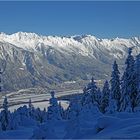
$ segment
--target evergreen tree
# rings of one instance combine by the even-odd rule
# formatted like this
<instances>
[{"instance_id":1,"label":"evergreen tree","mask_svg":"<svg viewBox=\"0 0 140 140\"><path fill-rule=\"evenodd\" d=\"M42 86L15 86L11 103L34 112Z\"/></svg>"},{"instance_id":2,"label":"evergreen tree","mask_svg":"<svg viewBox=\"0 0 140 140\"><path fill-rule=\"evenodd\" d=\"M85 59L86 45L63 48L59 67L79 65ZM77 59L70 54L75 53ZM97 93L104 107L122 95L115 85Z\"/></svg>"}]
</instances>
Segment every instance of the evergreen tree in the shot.
<instances>
[{"instance_id":1,"label":"evergreen tree","mask_svg":"<svg viewBox=\"0 0 140 140\"><path fill-rule=\"evenodd\" d=\"M131 47L128 51L128 56L125 63L126 65L125 75L125 79L123 79L127 82L125 82L126 86L125 96L126 94L130 94L129 95L130 98L132 111L134 111L134 109L137 105L136 98L137 100L137 95L136 80L136 76L134 68L134 62L135 64L134 58L131 53L132 53L132 49Z\"/></svg>"},{"instance_id":2,"label":"evergreen tree","mask_svg":"<svg viewBox=\"0 0 140 140\"><path fill-rule=\"evenodd\" d=\"M136 101L137 97L137 93L136 82L136 78L137 74L136 76L134 68L134 62L135 64L134 57L130 54L132 53L132 49L129 49L129 50L128 54L129 52L128 57L126 61L127 68L126 66L126 71L128 78L127 76L128 80L127 78L128 82L128 92L130 96L131 102L132 111L134 111L134 109L137 105Z\"/></svg>"},{"instance_id":3,"label":"evergreen tree","mask_svg":"<svg viewBox=\"0 0 140 140\"><path fill-rule=\"evenodd\" d=\"M0 93L2 90L2 71L0 67Z\"/></svg>"},{"instance_id":4,"label":"evergreen tree","mask_svg":"<svg viewBox=\"0 0 140 140\"><path fill-rule=\"evenodd\" d=\"M17 116L14 112L10 114L9 127L10 130L14 130L18 128L20 124L19 122L20 122L19 118L20 119L18 115Z\"/></svg>"},{"instance_id":5,"label":"evergreen tree","mask_svg":"<svg viewBox=\"0 0 140 140\"><path fill-rule=\"evenodd\" d=\"M116 100L117 107L117 111L121 110L120 109L120 100L121 96L120 85L120 79L119 75L120 73L118 69L118 65L117 65L116 61L114 61L113 68L113 69L110 82L111 82L111 95L112 97L111 98L115 100Z\"/></svg>"},{"instance_id":6,"label":"evergreen tree","mask_svg":"<svg viewBox=\"0 0 140 140\"><path fill-rule=\"evenodd\" d=\"M114 100L110 95L109 100L109 105L106 110L107 113L112 114L116 112L118 108L117 105L115 98Z\"/></svg>"},{"instance_id":7,"label":"evergreen tree","mask_svg":"<svg viewBox=\"0 0 140 140\"><path fill-rule=\"evenodd\" d=\"M82 106L88 106L91 102L92 100L89 92L88 91L86 86L83 90L83 95L81 99L81 102Z\"/></svg>"},{"instance_id":8,"label":"evergreen tree","mask_svg":"<svg viewBox=\"0 0 140 140\"><path fill-rule=\"evenodd\" d=\"M101 88L98 88L95 98L95 105L97 106L99 110L101 110L102 102L102 93L100 89Z\"/></svg>"},{"instance_id":9,"label":"evergreen tree","mask_svg":"<svg viewBox=\"0 0 140 140\"><path fill-rule=\"evenodd\" d=\"M100 89L101 88L98 88L97 93L95 97L95 100L99 108L100 104L101 106L102 98L102 93Z\"/></svg>"},{"instance_id":10,"label":"evergreen tree","mask_svg":"<svg viewBox=\"0 0 140 140\"><path fill-rule=\"evenodd\" d=\"M2 131L1 121L0 124L0 131ZM1 113L0 116L1 118Z\"/></svg>"},{"instance_id":11,"label":"evergreen tree","mask_svg":"<svg viewBox=\"0 0 140 140\"><path fill-rule=\"evenodd\" d=\"M97 104L98 101L99 103L98 98L99 94L98 93L98 89L95 82L93 76L91 80L91 82L87 85L86 89L85 87L83 91L84 93L82 99L82 105L87 105L91 106L91 104L94 105L92 104Z\"/></svg>"},{"instance_id":12,"label":"evergreen tree","mask_svg":"<svg viewBox=\"0 0 140 140\"><path fill-rule=\"evenodd\" d=\"M38 109L35 109L35 114L34 114L36 121L40 122L41 123L45 122L46 120L46 111L44 109L43 111L39 109L41 108L36 108Z\"/></svg>"},{"instance_id":13,"label":"evergreen tree","mask_svg":"<svg viewBox=\"0 0 140 140\"><path fill-rule=\"evenodd\" d=\"M33 106L31 99L30 97L29 102L29 104L28 105L30 110L32 110Z\"/></svg>"},{"instance_id":14,"label":"evergreen tree","mask_svg":"<svg viewBox=\"0 0 140 140\"><path fill-rule=\"evenodd\" d=\"M51 94L51 97L49 101L50 105L48 108L47 117L48 120L61 120L62 119L59 106L58 103L57 98L55 98L55 92L53 91L49 94Z\"/></svg>"},{"instance_id":15,"label":"evergreen tree","mask_svg":"<svg viewBox=\"0 0 140 140\"><path fill-rule=\"evenodd\" d=\"M58 105L59 107L61 116L64 120L66 118L64 109L63 108L61 104L61 103L60 101Z\"/></svg>"},{"instance_id":16,"label":"evergreen tree","mask_svg":"<svg viewBox=\"0 0 140 140\"><path fill-rule=\"evenodd\" d=\"M126 73L125 71L122 77L121 84L121 92L120 107L120 111L126 111L131 112L132 108L131 110L131 102L129 94L127 91L127 87L128 89L127 84L127 80Z\"/></svg>"},{"instance_id":17,"label":"evergreen tree","mask_svg":"<svg viewBox=\"0 0 140 140\"><path fill-rule=\"evenodd\" d=\"M35 115L35 109L32 103L31 99L29 99L28 109L29 111L29 116L34 119Z\"/></svg>"},{"instance_id":18,"label":"evergreen tree","mask_svg":"<svg viewBox=\"0 0 140 140\"><path fill-rule=\"evenodd\" d=\"M70 102L67 110L68 116L67 115L68 119L72 119L72 120L77 118L80 114L81 108L80 100L78 96L77 96L73 98L72 98Z\"/></svg>"},{"instance_id":19,"label":"evergreen tree","mask_svg":"<svg viewBox=\"0 0 140 140\"><path fill-rule=\"evenodd\" d=\"M9 129L10 115L9 111L8 110L8 104L7 97L5 97L3 104L3 111L2 109L0 118L1 126L1 127L3 131L7 131L5 130Z\"/></svg>"},{"instance_id":20,"label":"evergreen tree","mask_svg":"<svg viewBox=\"0 0 140 140\"><path fill-rule=\"evenodd\" d=\"M24 125L25 121L25 119L30 118L29 114L29 110L27 106L25 104L23 107L19 107L15 112L15 116L19 119L16 119L19 121L19 125Z\"/></svg>"},{"instance_id":21,"label":"evergreen tree","mask_svg":"<svg viewBox=\"0 0 140 140\"><path fill-rule=\"evenodd\" d=\"M107 110L107 108L109 105L110 92L109 85L108 81L106 80L104 84L102 92L103 96L102 97L101 108L100 108L102 113L105 113Z\"/></svg>"},{"instance_id":22,"label":"evergreen tree","mask_svg":"<svg viewBox=\"0 0 140 140\"><path fill-rule=\"evenodd\" d=\"M97 93L98 89L95 82L94 78L92 76L91 82L88 84L87 89L87 91L88 89L91 97L91 100L94 105L95 101L97 102L97 100L98 96L97 98L98 94L97 95L98 91Z\"/></svg>"},{"instance_id":23,"label":"evergreen tree","mask_svg":"<svg viewBox=\"0 0 140 140\"><path fill-rule=\"evenodd\" d=\"M140 55L139 53L136 57L135 64L135 71L136 85L136 90L137 94L136 92L137 96L136 94L137 97L136 98L136 104L139 105L140 105Z\"/></svg>"},{"instance_id":24,"label":"evergreen tree","mask_svg":"<svg viewBox=\"0 0 140 140\"><path fill-rule=\"evenodd\" d=\"M24 116L29 117L29 114L27 105L22 106L24 107L20 107L17 109L17 113L21 116L21 118Z\"/></svg>"}]
</instances>

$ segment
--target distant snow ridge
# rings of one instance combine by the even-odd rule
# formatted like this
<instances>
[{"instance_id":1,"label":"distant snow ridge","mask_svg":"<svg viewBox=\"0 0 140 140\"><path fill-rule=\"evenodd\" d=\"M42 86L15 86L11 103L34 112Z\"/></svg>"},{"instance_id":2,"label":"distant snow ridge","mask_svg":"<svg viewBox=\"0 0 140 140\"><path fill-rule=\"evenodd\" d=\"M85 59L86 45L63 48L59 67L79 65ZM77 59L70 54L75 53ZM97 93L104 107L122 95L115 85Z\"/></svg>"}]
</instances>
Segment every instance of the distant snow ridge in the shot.
<instances>
[{"instance_id":1,"label":"distant snow ridge","mask_svg":"<svg viewBox=\"0 0 140 140\"><path fill-rule=\"evenodd\" d=\"M114 55L117 59L119 56L117 53L116 55L112 52L116 50L114 49L120 50L124 53L123 49L124 50L127 48L135 46L140 44L140 37L134 37L130 39L114 38L116 39L101 39L94 37L96 36L88 35L80 35L68 37L49 36L44 36L38 35L34 33L18 32L17 33L9 35L2 33L0 35L0 41L4 41L25 49L31 49L36 50L36 46L39 46L40 44L44 44L44 46L51 46L55 48L60 49L62 52L62 49L68 52L73 52L74 50L77 54L78 52L82 55L87 56L93 56L93 49L95 49L95 51L104 51L104 49L111 51L112 55Z\"/></svg>"},{"instance_id":2,"label":"distant snow ridge","mask_svg":"<svg viewBox=\"0 0 140 140\"><path fill-rule=\"evenodd\" d=\"M64 36L60 37L61 36L44 36L34 33L18 32L10 35L4 33L0 33L0 58L6 60L9 67L11 71L6 70L7 78L10 77L4 82L9 81L5 87L14 81L10 81L10 79L13 79L16 84L14 87L18 88L18 87L22 88L27 86L31 87L37 84L42 85L42 84L46 85L46 81L51 85L54 81L56 82L73 81L81 79L85 80L89 79L94 74L96 79L105 79L110 76L111 65L115 59L120 66L120 70L124 69L123 68L124 61L127 55L128 48L133 47L133 54L134 56L140 52L140 37L135 37L128 39L119 38L109 39L101 39L91 35L77 35L68 37ZM27 84L24 83L21 85L18 84L25 79L24 75L26 75L26 81L28 78ZM29 63L25 64L25 60L28 56ZM22 71L18 68L25 68ZM31 69L28 68L31 64ZM10 73L16 73L12 75ZM9 88L13 87L11 85Z\"/></svg>"}]
</instances>

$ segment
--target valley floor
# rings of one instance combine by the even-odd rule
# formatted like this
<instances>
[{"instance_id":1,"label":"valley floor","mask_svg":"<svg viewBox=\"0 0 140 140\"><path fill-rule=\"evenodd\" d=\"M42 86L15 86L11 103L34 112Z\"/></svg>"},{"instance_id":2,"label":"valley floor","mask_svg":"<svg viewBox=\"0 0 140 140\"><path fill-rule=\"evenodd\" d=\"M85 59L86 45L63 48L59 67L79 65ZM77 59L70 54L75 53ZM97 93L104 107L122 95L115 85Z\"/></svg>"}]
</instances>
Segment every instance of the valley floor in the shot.
<instances>
[{"instance_id":1,"label":"valley floor","mask_svg":"<svg viewBox=\"0 0 140 140\"><path fill-rule=\"evenodd\" d=\"M7 96L9 102L9 106L11 106L11 108L15 108L14 107L16 108L25 104L28 104L30 98L33 101L31 102L35 102L35 105L38 104L40 105L49 100L50 98L50 94L46 91L45 93L45 91L38 93L33 92L32 89L24 89L26 90L22 89L24 90L20 90L16 92L12 92L5 95ZM75 90L61 91L57 92L56 97L60 97L74 94L82 93L82 90L78 89L80 90ZM2 106L4 98L6 97L4 95L0 97L0 106ZM38 107L40 107L39 105ZM41 104L40 103L41 101Z\"/></svg>"}]
</instances>

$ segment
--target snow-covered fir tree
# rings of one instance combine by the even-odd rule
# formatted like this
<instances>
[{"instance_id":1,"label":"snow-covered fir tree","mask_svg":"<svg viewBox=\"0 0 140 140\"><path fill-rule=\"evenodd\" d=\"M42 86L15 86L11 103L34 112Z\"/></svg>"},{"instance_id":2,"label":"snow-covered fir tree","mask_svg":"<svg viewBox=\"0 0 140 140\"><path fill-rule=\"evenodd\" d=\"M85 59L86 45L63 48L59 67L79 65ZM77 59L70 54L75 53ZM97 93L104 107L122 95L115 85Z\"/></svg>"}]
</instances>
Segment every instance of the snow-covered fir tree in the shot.
<instances>
[{"instance_id":1,"label":"snow-covered fir tree","mask_svg":"<svg viewBox=\"0 0 140 140\"><path fill-rule=\"evenodd\" d=\"M4 132L5 131L9 129L10 117L10 112L8 110L8 104L7 97L5 96L3 104L3 111L2 109L0 119L1 124L1 128Z\"/></svg>"},{"instance_id":2,"label":"snow-covered fir tree","mask_svg":"<svg viewBox=\"0 0 140 140\"><path fill-rule=\"evenodd\" d=\"M66 113L67 111L67 119L73 119L77 118L80 114L80 112L82 108L79 97L78 98L78 94L77 96L71 99L68 107Z\"/></svg>"},{"instance_id":3,"label":"snow-covered fir tree","mask_svg":"<svg viewBox=\"0 0 140 140\"><path fill-rule=\"evenodd\" d=\"M31 100L31 99L30 97L28 106L29 112L29 116L31 117L32 116L33 118L35 110Z\"/></svg>"},{"instance_id":4,"label":"snow-covered fir tree","mask_svg":"<svg viewBox=\"0 0 140 140\"><path fill-rule=\"evenodd\" d=\"M93 77L92 76L91 82L87 85L87 89L90 93L91 97L92 101L91 99L92 103L95 103L96 100L98 95L97 96L98 87L97 89L96 83Z\"/></svg>"},{"instance_id":5,"label":"snow-covered fir tree","mask_svg":"<svg viewBox=\"0 0 140 140\"><path fill-rule=\"evenodd\" d=\"M117 107L117 111L121 110L120 109L120 100L121 96L120 83L120 75L119 77L120 73L118 69L118 66L116 62L117 61L114 61L113 68L113 69L110 82L111 84L111 95L112 97L111 98L115 100L116 100Z\"/></svg>"},{"instance_id":6,"label":"snow-covered fir tree","mask_svg":"<svg viewBox=\"0 0 140 140\"><path fill-rule=\"evenodd\" d=\"M83 93L81 101L82 106L87 106L87 108L90 107L88 108L92 107L90 105L92 102L91 96L88 90L87 91L87 87L86 86L83 90Z\"/></svg>"},{"instance_id":7,"label":"snow-covered fir tree","mask_svg":"<svg viewBox=\"0 0 140 140\"><path fill-rule=\"evenodd\" d=\"M101 110L102 102L102 93L99 87L98 89L95 97L95 101L94 106L96 106L94 109L97 107L98 109L96 110Z\"/></svg>"},{"instance_id":8,"label":"snow-covered fir tree","mask_svg":"<svg viewBox=\"0 0 140 140\"><path fill-rule=\"evenodd\" d=\"M125 63L126 65L125 74L123 80L124 80L126 85L124 86L126 86L125 90L123 94L125 95L129 94L129 96L130 98L132 111L134 111L134 109L137 105L137 104L136 100L138 95L137 93L136 82L136 78L137 74L136 76L134 68L135 61L133 56L132 55L132 48L129 48L128 52L128 56Z\"/></svg>"},{"instance_id":9,"label":"snow-covered fir tree","mask_svg":"<svg viewBox=\"0 0 140 140\"><path fill-rule=\"evenodd\" d=\"M132 111L131 104L130 96L128 92L127 91L127 87L128 89L127 84L127 80L126 73L125 71L122 77L121 84L121 92L120 107L120 111L121 111L125 112L123 111L130 112Z\"/></svg>"},{"instance_id":10,"label":"snow-covered fir tree","mask_svg":"<svg viewBox=\"0 0 140 140\"><path fill-rule=\"evenodd\" d=\"M47 119L50 120L61 120L62 118L60 111L61 109L60 110L59 105L57 99L56 97L55 99L55 92L53 91L51 91L50 95L51 93L51 97L49 101L50 106L48 108L47 115Z\"/></svg>"},{"instance_id":11,"label":"snow-covered fir tree","mask_svg":"<svg viewBox=\"0 0 140 140\"><path fill-rule=\"evenodd\" d=\"M37 121L41 122L41 119L37 119L41 117L38 117L41 115L39 114L43 114L41 110L39 112L37 107L37 109L33 106L32 101L33 100L29 99L28 108L28 113L29 117L36 120ZM41 113L40 113L40 112L41 112Z\"/></svg>"},{"instance_id":12,"label":"snow-covered fir tree","mask_svg":"<svg viewBox=\"0 0 140 140\"><path fill-rule=\"evenodd\" d=\"M37 108L35 109L32 103L31 99L29 99L28 109L29 117L32 119L36 120L37 122L41 123L45 122L46 118L47 118L46 116L47 112L46 114L46 109L43 110L43 111L39 108Z\"/></svg>"},{"instance_id":13,"label":"snow-covered fir tree","mask_svg":"<svg viewBox=\"0 0 140 140\"><path fill-rule=\"evenodd\" d=\"M59 108L62 119L66 119L66 116L65 111L61 104L61 102L59 102L58 106L59 104Z\"/></svg>"},{"instance_id":14,"label":"snow-covered fir tree","mask_svg":"<svg viewBox=\"0 0 140 140\"><path fill-rule=\"evenodd\" d=\"M91 100L94 105L95 101L97 101L98 96L97 98L98 94L97 93L98 89L95 82L94 78L92 76L91 82L87 85L87 89L90 93L91 97L92 100Z\"/></svg>"},{"instance_id":15,"label":"snow-covered fir tree","mask_svg":"<svg viewBox=\"0 0 140 140\"><path fill-rule=\"evenodd\" d=\"M102 94L102 98L101 105L100 109L102 113L105 113L107 110L108 105L109 106L110 93L109 84L107 80L106 80L103 87Z\"/></svg>"},{"instance_id":16,"label":"snow-covered fir tree","mask_svg":"<svg viewBox=\"0 0 140 140\"><path fill-rule=\"evenodd\" d=\"M139 93L140 91L139 92L140 81L140 55L139 53L136 57L135 64L135 71L137 76L136 79L137 89Z\"/></svg>"},{"instance_id":17,"label":"snow-covered fir tree","mask_svg":"<svg viewBox=\"0 0 140 140\"><path fill-rule=\"evenodd\" d=\"M135 75L136 79L136 89L137 87L136 92L137 92L136 103L139 107L140 105L140 55L139 53L136 57L135 64L135 73L136 77Z\"/></svg>"},{"instance_id":18,"label":"snow-covered fir tree","mask_svg":"<svg viewBox=\"0 0 140 140\"><path fill-rule=\"evenodd\" d=\"M112 114L116 112L118 108L117 105L116 100L112 98L111 97L110 95L109 101L109 105L106 110L106 113Z\"/></svg>"},{"instance_id":19,"label":"snow-covered fir tree","mask_svg":"<svg viewBox=\"0 0 140 140\"><path fill-rule=\"evenodd\" d=\"M15 117L16 115L18 122L19 120L19 123L21 126L26 122L24 121L31 117L29 115L29 110L27 106L25 104L23 107L19 107L15 112Z\"/></svg>"},{"instance_id":20,"label":"snow-covered fir tree","mask_svg":"<svg viewBox=\"0 0 140 140\"><path fill-rule=\"evenodd\" d=\"M2 90L2 71L0 67L0 93Z\"/></svg>"},{"instance_id":21,"label":"snow-covered fir tree","mask_svg":"<svg viewBox=\"0 0 140 140\"><path fill-rule=\"evenodd\" d=\"M93 76L91 80L91 82L87 85L86 89L85 87L83 93L84 93L82 99L82 105L86 105L89 106L89 109L92 103L92 105L96 104L97 105L99 101L98 98L99 100L99 94L98 89L95 82Z\"/></svg>"},{"instance_id":22,"label":"snow-covered fir tree","mask_svg":"<svg viewBox=\"0 0 140 140\"><path fill-rule=\"evenodd\" d=\"M18 114L22 117L23 116L29 117L29 114L27 105L22 106L24 107L19 107L17 110Z\"/></svg>"},{"instance_id":23,"label":"snow-covered fir tree","mask_svg":"<svg viewBox=\"0 0 140 140\"><path fill-rule=\"evenodd\" d=\"M102 100L102 93L100 88L98 88L95 98L95 100L97 104L98 108L100 108Z\"/></svg>"},{"instance_id":24,"label":"snow-covered fir tree","mask_svg":"<svg viewBox=\"0 0 140 140\"><path fill-rule=\"evenodd\" d=\"M47 117L46 110L44 108L43 112L39 107L36 109L35 110L34 117L37 122L41 123L45 122Z\"/></svg>"},{"instance_id":25,"label":"snow-covered fir tree","mask_svg":"<svg viewBox=\"0 0 140 140\"><path fill-rule=\"evenodd\" d=\"M28 106L31 111L33 107L33 106L31 98L29 100Z\"/></svg>"},{"instance_id":26,"label":"snow-covered fir tree","mask_svg":"<svg viewBox=\"0 0 140 140\"><path fill-rule=\"evenodd\" d=\"M12 113L10 113L9 127L10 130L13 130L18 129L18 128L20 124L20 119L18 115L17 116L15 112Z\"/></svg>"}]
</instances>

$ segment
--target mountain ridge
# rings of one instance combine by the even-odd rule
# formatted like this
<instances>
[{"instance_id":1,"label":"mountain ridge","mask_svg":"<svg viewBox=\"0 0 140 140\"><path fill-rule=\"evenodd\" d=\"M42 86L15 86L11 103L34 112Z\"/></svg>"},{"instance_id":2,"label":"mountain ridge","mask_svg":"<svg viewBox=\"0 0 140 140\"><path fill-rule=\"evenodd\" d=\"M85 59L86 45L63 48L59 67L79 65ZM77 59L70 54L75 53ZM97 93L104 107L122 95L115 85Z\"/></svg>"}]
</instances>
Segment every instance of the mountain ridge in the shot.
<instances>
[{"instance_id":1,"label":"mountain ridge","mask_svg":"<svg viewBox=\"0 0 140 140\"><path fill-rule=\"evenodd\" d=\"M129 37L118 37L120 36L110 38L108 37L109 38L105 37L100 38L102 37L96 37L96 35L90 34L83 34L79 35L81 34L69 35L44 35L33 32L28 32L18 31L20 32L10 33L0 32L0 35L10 36L13 35L19 35L17 34L23 35L27 35L25 36L30 35L32 35L40 37L46 37L50 36L54 37L58 37L65 38L63 37L67 38L80 37L84 38L85 37L91 36L96 38L100 40L101 39L106 39L110 40L115 39L129 39L136 38L140 38L140 35Z\"/></svg>"},{"instance_id":2,"label":"mountain ridge","mask_svg":"<svg viewBox=\"0 0 140 140\"><path fill-rule=\"evenodd\" d=\"M10 35L3 33L0 34L0 64L3 60L7 63L7 67L5 72L4 87L7 90L15 90L23 88L30 88L35 86L41 86L49 88L51 85L56 84L62 83L66 81L81 80L86 80L93 76L97 79L107 79L110 75L111 69L111 65L116 59L120 67L120 71L124 69L124 61L127 55L128 48L133 47L133 52L134 56L140 53L140 37L135 37L128 39L119 38L111 39L101 39L91 35L79 35L67 37L51 36L46 36L38 35L35 33L18 32ZM26 81L26 83L23 82ZM13 85L11 83L12 81Z\"/></svg>"}]
</instances>

